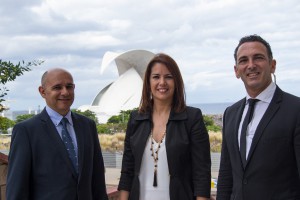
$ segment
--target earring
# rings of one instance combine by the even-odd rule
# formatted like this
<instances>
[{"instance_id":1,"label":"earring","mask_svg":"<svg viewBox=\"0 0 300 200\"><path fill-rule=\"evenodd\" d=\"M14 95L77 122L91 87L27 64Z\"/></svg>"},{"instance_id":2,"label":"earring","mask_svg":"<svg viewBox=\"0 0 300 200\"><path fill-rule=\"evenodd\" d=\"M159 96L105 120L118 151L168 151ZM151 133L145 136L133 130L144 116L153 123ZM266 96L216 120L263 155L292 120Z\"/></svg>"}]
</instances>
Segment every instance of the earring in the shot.
<instances>
[{"instance_id":1,"label":"earring","mask_svg":"<svg viewBox=\"0 0 300 200\"><path fill-rule=\"evenodd\" d=\"M276 85L276 77L275 73L272 73L273 77L273 80Z\"/></svg>"}]
</instances>

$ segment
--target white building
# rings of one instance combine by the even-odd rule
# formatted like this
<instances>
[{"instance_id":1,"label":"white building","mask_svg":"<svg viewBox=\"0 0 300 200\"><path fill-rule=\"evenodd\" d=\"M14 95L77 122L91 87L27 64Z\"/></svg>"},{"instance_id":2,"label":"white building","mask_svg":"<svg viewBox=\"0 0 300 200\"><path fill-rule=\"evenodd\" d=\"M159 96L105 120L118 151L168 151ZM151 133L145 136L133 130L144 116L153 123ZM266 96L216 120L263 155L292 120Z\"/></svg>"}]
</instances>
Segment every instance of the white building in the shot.
<instances>
[{"instance_id":1,"label":"white building","mask_svg":"<svg viewBox=\"0 0 300 200\"><path fill-rule=\"evenodd\" d=\"M118 115L121 110L127 110L132 109L138 107L141 99L143 80L146 68L149 62L153 57L154 53L144 50L133 50L123 53L119 54L111 52L106 52L103 57L102 61L101 70L101 74L108 66L112 66L111 63L114 62L118 70L119 75L118 79L108 85L101 90L96 96L93 101L91 105L84 105L77 108L82 111L89 110L95 112L100 123L106 123L109 118L114 115Z\"/></svg>"}]
</instances>

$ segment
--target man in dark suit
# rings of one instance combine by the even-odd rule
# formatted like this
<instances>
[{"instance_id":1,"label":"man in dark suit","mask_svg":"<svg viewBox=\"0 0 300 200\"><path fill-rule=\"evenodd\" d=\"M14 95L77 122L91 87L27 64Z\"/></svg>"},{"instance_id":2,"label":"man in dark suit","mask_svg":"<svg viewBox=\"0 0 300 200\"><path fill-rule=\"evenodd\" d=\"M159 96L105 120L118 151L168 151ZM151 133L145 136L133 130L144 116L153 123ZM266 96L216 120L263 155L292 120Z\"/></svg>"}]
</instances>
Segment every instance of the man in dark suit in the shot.
<instances>
[{"instance_id":1,"label":"man in dark suit","mask_svg":"<svg viewBox=\"0 0 300 200\"><path fill-rule=\"evenodd\" d=\"M7 200L13 200L19 199L38 200L102 200L107 198L105 183L103 159L97 134L95 122L83 116L77 114L69 111L74 99L74 86L72 75L63 69L56 68L48 71L43 74L39 91L41 95L45 100L47 105L41 113L28 120L22 122L16 125L13 130L9 159L7 182Z\"/></svg>"},{"instance_id":2,"label":"man in dark suit","mask_svg":"<svg viewBox=\"0 0 300 200\"><path fill-rule=\"evenodd\" d=\"M246 97L226 109L223 118L223 140L220 169L219 173L217 191L217 200L269 200L273 199L284 200L296 200L300 199L300 98L287 93L281 90L272 80L271 74L275 74L276 62L273 58L270 45L258 35L251 35L242 38L235 50L234 56L236 63L234 67L237 78L241 78L244 83L247 93ZM247 111L252 111L252 117ZM253 106L251 102L256 102Z\"/></svg>"}]
</instances>

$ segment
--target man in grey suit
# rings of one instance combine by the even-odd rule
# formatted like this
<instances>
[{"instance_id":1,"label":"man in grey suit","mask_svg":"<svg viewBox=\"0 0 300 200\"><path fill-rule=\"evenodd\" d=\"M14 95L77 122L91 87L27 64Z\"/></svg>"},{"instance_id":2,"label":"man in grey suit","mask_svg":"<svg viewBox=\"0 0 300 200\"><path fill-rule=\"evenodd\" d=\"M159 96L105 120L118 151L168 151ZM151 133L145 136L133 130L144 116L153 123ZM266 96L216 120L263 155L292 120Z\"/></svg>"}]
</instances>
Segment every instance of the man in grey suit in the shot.
<instances>
[{"instance_id":1,"label":"man in grey suit","mask_svg":"<svg viewBox=\"0 0 300 200\"><path fill-rule=\"evenodd\" d=\"M48 71L43 74L39 91L41 95L45 100L47 105L41 113L28 120L22 122L16 125L13 130L9 159L7 182L7 200L14 200L19 199L26 200L99 200L108 199L106 192L103 159L97 134L95 122L88 118L69 111L74 99L74 86L72 75L64 69L56 68Z\"/></svg>"},{"instance_id":2,"label":"man in grey suit","mask_svg":"<svg viewBox=\"0 0 300 200\"><path fill-rule=\"evenodd\" d=\"M257 35L251 35L242 38L235 50L234 56L236 63L234 67L236 77L242 79L247 93L246 97L237 102L225 110L223 118L223 140L217 190L217 200L300 200L300 98L287 93L281 90L272 80L272 76L275 72L276 66L276 62L273 58L271 48L268 42Z\"/></svg>"}]
</instances>

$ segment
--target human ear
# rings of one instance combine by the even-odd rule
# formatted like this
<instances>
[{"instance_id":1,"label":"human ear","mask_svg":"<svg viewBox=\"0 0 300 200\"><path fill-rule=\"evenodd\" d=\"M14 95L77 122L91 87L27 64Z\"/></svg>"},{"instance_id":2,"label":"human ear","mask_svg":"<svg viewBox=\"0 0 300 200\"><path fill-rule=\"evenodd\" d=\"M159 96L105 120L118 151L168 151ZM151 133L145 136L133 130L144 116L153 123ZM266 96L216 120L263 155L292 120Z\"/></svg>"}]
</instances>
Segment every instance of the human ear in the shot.
<instances>
[{"instance_id":1,"label":"human ear","mask_svg":"<svg viewBox=\"0 0 300 200\"><path fill-rule=\"evenodd\" d=\"M45 91L44 87L40 86L39 87L38 89L40 94L44 99L45 97Z\"/></svg>"},{"instance_id":2,"label":"human ear","mask_svg":"<svg viewBox=\"0 0 300 200\"><path fill-rule=\"evenodd\" d=\"M274 75L276 68L276 61L274 58L271 62L271 73L273 73Z\"/></svg>"},{"instance_id":3,"label":"human ear","mask_svg":"<svg viewBox=\"0 0 300 200\"><path fill-rule=\"evenodd\" d=\"M235 64L234 69L236 77L237 78L239 79L240 77L239 73Z\"/></svg>"}]
</instances>

